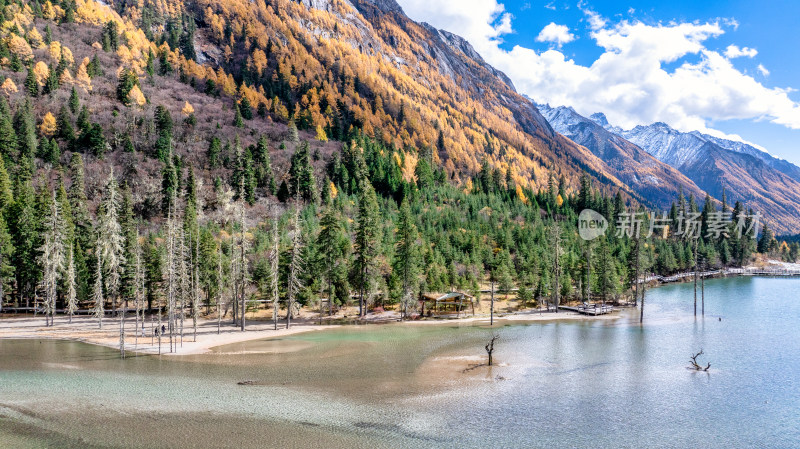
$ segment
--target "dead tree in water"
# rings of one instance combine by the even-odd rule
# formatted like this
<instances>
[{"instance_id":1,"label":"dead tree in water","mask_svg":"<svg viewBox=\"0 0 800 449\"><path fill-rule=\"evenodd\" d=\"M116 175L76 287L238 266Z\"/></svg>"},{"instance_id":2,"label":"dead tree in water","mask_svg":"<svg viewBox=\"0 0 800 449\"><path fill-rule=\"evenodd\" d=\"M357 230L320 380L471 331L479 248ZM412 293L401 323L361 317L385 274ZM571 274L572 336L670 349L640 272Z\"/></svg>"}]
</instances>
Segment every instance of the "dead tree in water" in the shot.
<instances>
[{"instance_id":1,"label":"dead tree in water","mask_svg":"<svg viewBox=\"0 0 800 449\"><path fill-rule=\"evenodd\" d=\"M641 248L641 244L638 230L636 230L633 238L632 249L633 253L632 260L632 284L634 305L638 307L638 300L640 289L640 274L641 270L640 266Z\"/></svg>"},{"instance_id":2,"label":"dead tree in water","mask_svg":"<svg viewBox=\"0 0 800 449\"><path fill-rule=\"evenodd\" d=\"M645 303L645 295L647 287L647 274L650 267L650 259L647 258L647 253L643 254L637 254L637 262L642 268L643 273L642 276L642 281L640 287L641 304L640 313L640 324L643 324L643 319ZM645 241L644 246L646 250L648 247L648 245Z\"/></svg>"},{"instance_id":3,"label":"dead tree in water","mask_svg":"<svg viewBox=\"0 0 800 449\"><path fill-rule=\"evenodd\" d=\"M694 252L694 316L698 315L697 314L697 293L698 271L698 241L695 237L693 250Z\"/></svg>"},{"instance_id":4,"label":"dead tree in water","mask_svg":"<svg viewBox=\"0 0 800 449\"><path fill-rule=\"evenodd\" d=\"M121 313L119 316L119 331L120 329L119 338L119 345L121 357L123 360L126 356L125 351L125 321L127 309L127 306L124 302Z\"/></svg>"},{"instance_id":5,"label":"dead tree in water","mask_svg":"<svg viewBox=\"0 0 800 449\"><path fill-rule=\"evenodd\" d=\"M494 284L494 280L492 280L491 285L491 290L490 311L490 326L493 326L494 308L494 291L495 293Z\"/></svg>"},{"instance_id":6,"label":"dead tree in water","mask_svg":"<svg viewBox=\"0 0 800 449\"><path fill-rule=\"evenodd\" d=\"M485 349L488 355L488 366L492 366L493 362L492 356L494 349L494 345L495 341L500 337L496 334L493 334L491 340L486 344Z\"/></svg>"},{"instance_id":7,"label":"dead tree in water","mask_svg":"<svg viewBox=\"0 0 800 449\"><path fill-rule=\"evenodd\" d=\"M704 284L705 274L704 272L701 276L701 315L704 316ZM705 259L704 257L702 267L704 271L706 270L706 266L707 264Z\"/></svg>"},{"instance_id":8,"label":"dead tree in water","mask_svg":"<svg viewBox=\"0 0 800 449\"><path fill-rule=\"evenodd\" d=\"M701 351L689 357L691 358L690 362L692 366L691 366L694 370L699 371L708 371L710 367L710 361L709 364L708 362L706 367L703 367L697 363L697 358L705 353L703 351L701 348Z\"/></svg>"}]
</instances>

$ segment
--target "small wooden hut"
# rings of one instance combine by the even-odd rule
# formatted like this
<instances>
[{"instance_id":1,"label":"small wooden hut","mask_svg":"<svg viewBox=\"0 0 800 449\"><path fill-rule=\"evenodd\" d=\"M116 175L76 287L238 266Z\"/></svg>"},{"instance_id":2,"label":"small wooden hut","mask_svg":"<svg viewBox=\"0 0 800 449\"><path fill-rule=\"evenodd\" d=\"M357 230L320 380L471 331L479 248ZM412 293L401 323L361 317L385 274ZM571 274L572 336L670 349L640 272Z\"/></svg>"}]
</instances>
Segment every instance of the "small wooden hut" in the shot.
<instances>
[{"instance_id":1,"label":"small wooden hut","mask_svg":"<svg viewBox=\"0 0 800 449\"><path fill-rule=\"evenodd\" d=\"M421 311L421 316L426 316L426 304L427 306L428 314L443 312L448 312L455 311L457 318L468 306L471 311L472 315L474 315L475 298L468 294L461 292L450 292L443 295L431 293L421 294L419 300Z\"/></svg>"}]
</instances>

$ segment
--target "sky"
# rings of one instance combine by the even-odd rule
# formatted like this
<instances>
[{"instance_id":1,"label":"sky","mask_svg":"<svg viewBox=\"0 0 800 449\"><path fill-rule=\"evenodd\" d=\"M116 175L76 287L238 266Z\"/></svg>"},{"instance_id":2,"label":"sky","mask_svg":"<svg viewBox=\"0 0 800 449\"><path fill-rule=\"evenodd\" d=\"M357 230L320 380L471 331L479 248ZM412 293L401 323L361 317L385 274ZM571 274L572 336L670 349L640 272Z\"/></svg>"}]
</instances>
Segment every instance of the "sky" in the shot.
<instances>
[{"instance_id":1,"label":"sky","mask_svg":"<svg viewBox=\"0 0 800 449\"><path fill-rule=\"evenodd\" d=\"M464 36L488 63L509 75L518 91L541 103L571 106L584 116L604 111L611 124L627 129L660 121L684 132L698 130L715 136L750 142L776 156L800 165L800 50L796 38L796 24L800 14L800 2L785 0L727 0L618 1L604 0L397 0L409 17Z\"/></svg>"}]
</instances>

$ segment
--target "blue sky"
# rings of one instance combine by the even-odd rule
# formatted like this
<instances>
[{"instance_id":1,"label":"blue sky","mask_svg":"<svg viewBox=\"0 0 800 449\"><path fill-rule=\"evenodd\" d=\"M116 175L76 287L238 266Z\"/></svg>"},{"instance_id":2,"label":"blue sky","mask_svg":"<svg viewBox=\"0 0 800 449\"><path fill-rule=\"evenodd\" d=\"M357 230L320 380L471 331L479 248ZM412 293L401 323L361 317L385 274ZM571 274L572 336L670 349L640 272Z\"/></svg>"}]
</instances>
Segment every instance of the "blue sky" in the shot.
<instances>
[{"instance_id":1,"label":"blue sky","mask_svg":"<svg viewBox=\"0 0 800 449\"><path fill-rule=\"evenodd\" d=\"M800 93L793 90L800 87L800 48L795 37L797 20L800 16L800 1L675 1L509 0L397 0L410 17L459 34L467 38L488 62L508 74L520 91L540 102L572 106L581 113L605 112L612 123L626 128L662 120L681 131L697 130L754 143L775 155L800 165Z\"/></svg>"}]
</instances>

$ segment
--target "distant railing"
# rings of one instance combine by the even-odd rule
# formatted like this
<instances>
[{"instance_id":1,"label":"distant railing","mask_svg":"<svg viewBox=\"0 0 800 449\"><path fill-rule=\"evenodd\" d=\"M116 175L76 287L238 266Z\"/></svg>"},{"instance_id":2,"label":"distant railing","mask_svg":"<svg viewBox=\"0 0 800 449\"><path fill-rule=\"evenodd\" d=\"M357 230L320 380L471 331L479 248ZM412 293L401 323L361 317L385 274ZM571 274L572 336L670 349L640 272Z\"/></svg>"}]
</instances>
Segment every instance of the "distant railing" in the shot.
<instances>
[{"instance_id":1,"label":"distant railing","mask_svg":"<svg viewBox=\"0 0 800 449\"><path fill-rule=\"evenodd\" d=\"M697 273L698 278L702 278L720 275L767 276L800 276L800 270L796 269L780 268L758 268L753 267L749 268L729 268L718 270L705 271ZM638 283L658 281L662 283L668 283L695 276L695 271L674 274L669 276L651 275L639 280Z\"/></svg>"}]
</instances>

